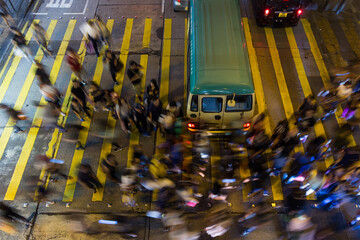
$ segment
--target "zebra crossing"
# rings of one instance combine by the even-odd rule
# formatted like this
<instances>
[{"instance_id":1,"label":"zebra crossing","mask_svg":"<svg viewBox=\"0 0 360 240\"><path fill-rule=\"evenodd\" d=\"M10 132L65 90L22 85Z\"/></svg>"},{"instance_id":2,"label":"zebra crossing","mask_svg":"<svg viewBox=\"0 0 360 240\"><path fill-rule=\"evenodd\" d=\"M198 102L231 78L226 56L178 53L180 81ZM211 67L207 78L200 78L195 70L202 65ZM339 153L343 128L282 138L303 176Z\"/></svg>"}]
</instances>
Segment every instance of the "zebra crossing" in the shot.
<instances>
[{"instance_id":1,"label":"zebra crossing","mask_svg":"<svg viewBox=\"0 0 360 240\"><path fill-rule=\"evenodd\" d=\"M1 113L0 121L5 127L0 130L0 170L0 179L1 183L0 198L7 201L24 201L22 195L27 191L26 186L27 176L35 176L44 177L44 171L34 166L36 155L45 154L50 157L64 160L64 172L74 178L49 184L58 194L55 200L66 203L71 202L109 202L122 197L118 187L106 181L106 176L102 171L100 165L101 160L112 151L113 140L119 141L123 148L121 152L114 153L118 159L120 168L129 167L132 154L132 145L142 144L147 148L146 152L149 156L157 152L155 146L165 142L159 133L148 138L143 137L133 128L130 136L122 132L110 113L90 111L93 117L83 122L76 141L81 143L86 149L76 149L75 143L66 141L66 133L61 133L56 129L49 132L41 128L42 116L41 109L31 106L32 101L39 101L41 105L47 103L38 93L38 88L34 80L36 66L14 55L12 50L0 71L0 103L12 104L15 109L24 111L32 120L30 129L21 135L13 134L13 123ZM120 52L120 58L125 66L118 74L119 85L114 86L101 57L87 55L84 43L81 38L73 38L81 22L80 20L50 20L46 21L34 20L44 26L51 43L53 36L62 36L59 43L53 43L55 59L43 58L43 54L32 39L31 22L25 25L23 31L30 47L35 53L35 59L48 67L51 81L64 93L62 110L67 115L59 117L58 124L65 127L74 124L79 124L70 109L72 76L64 61L65 52L68 47L76 48L81 57L83 66L87 71L88 79L97 83L104 88L114 88L116 92L134 102L134 94L125 73L129 61L133 59L143 66L144 78L142 84L144 90L151 78L157 79L160 87L160 98L164 106L172 99L180 99L186 104L187 54L187 18L179 27L173 19L167 18L161 23L150 18L140 19L108 19L106 23L108 28L119 39L113 39L115 51ZM265 124L266 132L270 134L278 119L285 118L292 119L292 115L305 96L316 94L319 87L328 86L330 82L329 71L331 67L344 66L349 61L342 54L338 40L345 41L354 53L354 58L358 59L358 23L349 23L349 19L339 20L339 27L343 28L343 32L333 31L333 26L326 17L315 15L308 19L302 19L297 27L280 29L260 28L256 25L254 19L244 18L242 20L256 94L257 112L266 112L270 115ZM85 162L89 162L104 188L99 191L91 194L77 185L78 165ZM333 126L340 126L345 123L339 116L340 108L335 117L323 122L318 122L314 128L314 135L332 137ZM280 177L270 177L270 191L275 202L284 200ZM173 42L172 34L173 28L181 28L183 33L181 45ZM183 88L175 93L171 90L175 82L183 81ZM175 60L174 48L179 48L183 53L182 61ZM174 78L172 72L177 68L183 68L181 78ZM248 168L239 172L241 178L247 178L252 173ZM241 201L245 201L249 189L244 188L239 194ZM163 27L162 39L154 38L154 32ZM358 139L356 130L353 136L349 136L352 145L356 145ZM148 48L155 46L160 53L154 56ZM93 133L100 130L105 138L96 138ZM324 161L327 167L334 161L331 157ZM320 44L325 46L328 56L321 51ZM324 30L319 33L315 32L319 25ZM221 156L214 156L212 161L218 161ZM302 145L295 151L303 151ZM156 200L156 191L151 198ZM141 38L135 35L141 32ZM314 19L319 19L314 25Z\"/></svg>"}]
</instances>

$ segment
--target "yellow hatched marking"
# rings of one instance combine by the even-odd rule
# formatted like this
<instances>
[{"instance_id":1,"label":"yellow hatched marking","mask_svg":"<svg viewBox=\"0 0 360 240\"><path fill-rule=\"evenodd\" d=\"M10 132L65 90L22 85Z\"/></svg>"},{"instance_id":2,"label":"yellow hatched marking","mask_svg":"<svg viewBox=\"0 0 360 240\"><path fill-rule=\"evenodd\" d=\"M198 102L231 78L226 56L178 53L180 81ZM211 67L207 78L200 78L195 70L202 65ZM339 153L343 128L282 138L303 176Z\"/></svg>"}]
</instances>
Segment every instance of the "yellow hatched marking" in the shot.
<instances>
[{"instance_id":1,"label":"yellow hatched marking","mask_svg":"<svg viewBox=\"0 0 360 240\"><path fill-rule=\"evenodd\" d=\"M186 109L187 103L187 65L188 51L187 53L188 47L188 20L189 19L185 18L185 30L184 47L184 98L183 109Z\"/></svg>"},{"instance_id":2,"label":"yellow hatched marking","mask_svg":"<svg viewBox=\"0 0 360 240\"><path fill-rule=\"evenodd\" d=\"M33 81L34 80L35 72L34 72L36 68L34 64L33 63L18 96L16 103L15 101L14 109L18 109L16 110L22 109L23 106ZM0 138L0 160L2 157L8 142L13 130L13 126L14 124L11 119L9 119L6 125L7 126L3 131ZM57 22L58 21L55 20L51 21L49 26L47 30L47 31L50 37L51 35ZM35 60L40 61L41 61L42 57L43 57L42 52L39 48L37 56L36 55ZM5 75L8 76L8 74Z\"/></svg>"},{"instance_id":3,"label":"yellow hatched marking","mask_svg":"<svg viewBox=\"0 0 360 240\"><path fill-rule=\"evenodd\" d=\"M162 54L161 69L161 78L159 96L164 108L166 107L168 102L169 82L170 57L171 51L171 45L172 23L172 19L165 19L164 27L163 44ZM156 135L156 146L161 145L159 144L165 143L166 139L161 136L159 129ZM158 193L158 191L154 191L152 195L152 202L156 201ZM156 153L157 154L161 152L156 148L155 154Z\"/></svg>"},{"instance_id":4,"label":"yellow hatched marking","mask_svg":"<svg viewBox=\"0 0 360 240\"><path fill-rule=\"evenodd\" d=\"M322 80L325 87L329 89L332 87L329 74L326 67L317 43L315 38L311 29L310 23L305 19L301 19L301 22L303 26L305 32L310 45L311 51L313 55L320 74ZM339 109L335 115L338 125L340 126L346 123L347 122L343 119L338 118L340 113L341 115L342 110L341 106L337 108ZM356 144L354 139L352 135L348 135L348 139L350 142L350 146L356 146Z\"/></svg>"},{"instance_id":5,"label":"yellow hatched marking","mask_svg":"<svg viewBox=\"0 0 360 240\"><path fill-rule=\"evenodd\" d=\"M22 57L15 56L10 67L9 68L2 83L1 82L0 91L0 101L1 103L3 99L7 90L14 75L20 62L21 58ZM25 40L28 42L25 44L29 44L28 43L32 37L33 33L29 28L25 36ZM39 23L40 20L33 20L33 23Z\"/></svg>"},{"instance_id":6,"label":"yellow hatched marking","mask_svg":"<svg viewBox=\"0 0 360 240\"><path fill-rule=\"evenodd\" d=\"M53 133L51 140L48 145L48 149L46 153L46 155L50 158L56 158L59 148L61 140L63 133L59 132L60 131L56 128ZM62 111L67 115L63 116L61 114L58 120L58 125L64 127L66 123L68 114L70 109L71 93L72 83L70 80L70 82L67 89L62 106ZM82 54L80 56L81 61L80 64L82 65L86 54L86 50L84 42L82 41L78 51L78 54ZM43 170L42 168L39 178L40 180L44 178L45 172L44 168ZM73 72L70 78L71 79L72 79L76 77L76 76ZM37 190L39 189L36 189L35 195L36 197L38 193ZM47 183L46 184L46 188L48 183L48 179L46 179ZM41 184L42 183L37 184L40 186ZM85 38L82 39L85 40Z\"/></svg>"},{"instance_id":7,"label":"yellow hatched marking","mask_svg":"<svg viewBox=\"0 0 360 240\"><path fill-rule=\"evenodd\" d=\"M295 38L292 28L289 27L285 28L285 29L289 43L292 54L299 79L303 90L304 96L307 96L312 95L312 91L307 77L306 74L300 54ZM324 136L326 139L326 134L324 128L324 127L321 121L319 121L315 124L314 129L317 136ZM333 157L328 157L330 158L325 159L325 163L326 167L328 167L334 162Z\"/></svg>"},{"instance_id":8,"label":"yellow hatched marking","mask_svg":"<svg viewBox=\"0 0 360 240\"><path fill-rule=\"evenodd\" d=\"M69 176L72 176L73 178L67 180L65 189L62 201L67 202L72 202L76 186L78 175L78 166L81 164L84 152L83 148L78 150L76 148L71 162L71 166L69 172ZM89 106L90 119L86 119L81 125L84 129L80 130L79 136L77 141L83 146L86 146L87 139L91 122L91 119L93 115L93 107ZM96 84L100 85L101 78L103 70L103 63L101 57L98 57L93 79Z\"/></svg>"},{"instance_id":9,"label":"yellow hatched marking","mask_svg":"<svg viewBox=\"0 0 360 240\"><path fill-rule=\"evenodd\" d=\"M122 88L124 79L126 66L128 55L130 43L131 36L133 24L133 20L132 18L128 18L126 22L125 32L124 33L122 47L121 45L120 60L124 63L124 67L117 73L117 77L119 85L115 85L114 89L120 96Z\"/></svg>"},{"instance_id":10,"label":"yellow hatched marking","mask_svg":"<svg viewBox=\"0 0 360 240\"><path fill-rule=\"evenodd\" d=\"M13 49L12 49L2 69L0 73L0 80L1 78L2 77L9 62L13 55ZM26 21L21 31L22 35L23 34L25 30L29 23L29 21Z\"/></svg>"},{"instance_id":11,"label":"yellow hatched marking","mask_svg":"<svg viewBox=\"0 0 360 240\"><path fill-rule=\"evenodd\" d=\"M72 179L68 179L66 185L62 201L67 202L72 202L73 198L75 192L76 184L78 177L78 166L81 164L84 152L84 149L75 149L69 172L69 176L73 177ZM93 115L93 107L89 105L90 118L80 124L84 128L80 132L77 142L79 142L82 146L86 146L87 139L91 122L91 119ZM96 84L100 85L102 75L103 71L103 65L102 58L101 56L97 58L97 62L94 74L93 80ZM107 22L107 27L110 32L112 31L113 23L113 18ZM70 91L71 93L71 88Z\"/></svg>"},{"instance_id":12,"label":"yellow hatched marking","mask_svg":"<svg viewBox=\"0 0 360 240\"><path fill-rule=\"evenodd\" d=\"M337 40L335 35L329 22L326 18L322 16L318 16L317 18L316 16L316 23L321 30L320 32L330 56L331 60L334 64L334 66L343 67L347 66L346 62L341 55L340 51L340 47Z\"/></svg>"},{"instance_id":13,"label":"yellow hatched marking","mask_svg":"<svg viewBox=\"0 0 360 240\"><path fill-rule=\"evenodd\" d=\"M261 76L257 59L256 52L253 45L248 20L248 18L243 18L243 23L248 52L250 63L256 96L256 100L258 107L258 112L267 112L267 104L266 104L264 92L261 80ZM280 177L270 177L271 182L272 192L274 200L283 200L282 187ZM267 134L271 135L271 129L270 122L267 116L265 119L265 130ZM250 177L250 170L240 172L242 178L244 179ZM248 198L247 197L247 193L243 192L244 199Z\"/></svg>"},{"instance_id":14,"label":"yellow hatched marking","mask_svg":"<svg viewBox=\"0 0 360 240\"><path fill-rule=\"evenodd\" d=\"M30 129L24 144L11 179L5 195L4 200L14 200L26 166L35 142L39 128L35 127ZM17 103L20 105L18 107L20 110L22 106L33 82L36 68L34 64L33 64L26 79L22 89L20 93ZM42 121L42 113L40 109L41 108L37 108L32 122L32 126L40 126ZM48 28L47 33L50 38L57 23L57 20L52 20ZM35 58L39 62L42 60L43 54L42 50L39 48L38 52ZM45 100L41 97L40 104L46 104ZM23 98L22 100L18 100L21 98Z\"/></svg>"},{"instance_id":15,"label":"yellow hatched marking","mask_svg":"<svg viewBox=\"0 0 360 240\"><path fill-rule=\"evenodd\" d=\"M351 47L355 53L358 58L360 58L360 39L358 35L357 31L352 19L346 19L344 23L344 21L340 21L340 24Z\"/></svg>"}]
</instances>

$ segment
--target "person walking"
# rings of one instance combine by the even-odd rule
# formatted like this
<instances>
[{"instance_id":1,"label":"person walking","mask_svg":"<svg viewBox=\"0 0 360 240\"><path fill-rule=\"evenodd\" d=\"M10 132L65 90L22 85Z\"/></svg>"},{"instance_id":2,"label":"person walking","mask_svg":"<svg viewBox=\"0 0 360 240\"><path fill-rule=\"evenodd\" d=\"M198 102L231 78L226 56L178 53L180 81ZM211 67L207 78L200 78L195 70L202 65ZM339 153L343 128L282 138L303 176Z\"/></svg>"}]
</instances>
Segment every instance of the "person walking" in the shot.
<instances>
[{"instance_id":1,"label":"person walking","mask_svg":"<svg viewBox=\"0 0 360 240\"><path fill-rule=\"evenodd\" d=\"M145 103L148 107L149 106L151 102L159 98L159 87L155 79L151 79L149 84L146 89L147 96L145 100Z\"/></svg>"},{"instance_id":2,"label":"person walking","mask_svg":"<svg viewBox=\"0 0 360 240\"><path fill-rule=\"evenodd\" d=\"M162 113L162 104L159 98L157 98L157 99L150 103L148 110L148 120L151 125L155 128L155 132L159 124L159 119Z\"/></svg>"},{"instance_id":3,"label":"person walking","mask_svg":"<svg viewBox=\"0 0 360 240\"><path fill-rule=\"evenodd\" d=\"M133 112L133 120L139 132L145 136L149 136L149 134L147 132L147 123L145 107L142 105L138 103L134 105Z\"/></svg>"},{"instance_id":4,"label":"person walking","mask_svg":"<svg viewBox=\"0 0 360 240\"><path fill-rule=\"evenodd\" d=\"M52 53L48 48L47 41L48 37L45 30L44 29L39 23L34 23L33 26L34 37L36 41L47 58L49 56L53 57Z\"/></svg>"},{"instance_id":5,"label":"person walking","mask_svg":"<svg viewBox=\"0 0 360 240\"><path fill-rule=\"evenodd\" d=\"M11 27L9 23L10 20L12 24L14 24L14 20L13 19L9 13L7 6L4 0L0 0L0 15L4 21L8 28L10 28Z\"/></svg>"},{"instance_id":6,"label":"person walking","mask_svg":"<svg viewBox=\"0 0 360 240\"><path fill-rule=\"evenodd\" d=\"M61 106L60 102L61 98L61 94L57 88L56 88L51 84L40 83L39 88L40 86L40 91L45 100L49 103L53 103L56 108L60 113L61 115L65 116L65 113L61 111Z\"/></svg>"},{"instance_id":7,"label":"person walking","mask_svg":"<svg viewBox=\"0 0 360 240\"><path fill-rule=\"evenodd\" d=\"M88 83L83 79L82 75L84 75L84 71L82 66L80 62L80 57L73 48L68 48L66 52L66 61L68 64L71 70L75 75L82 83L82 84L86 85Z\"/></svg>"},{"instance_id":8,"label":"person walking","mask_svg":"<svg viewBox=\"0 0 360 240\"><path fill-rule=\"evenodd\" d=\"M15 56L24 57L28 59L28 61L35 63L33 58L32 55L30 48L26 45L26 41L24 35L14 27L10 27L10 30L14 35L12 39L12 43L15 48L14 51Z\"/></svg>"},{"instance_id":9,"label":"person walking","mask_svg":"<svg viewBox=\"0 0 360 240\"><path fill-rule=\"evenodd\" d=\"M132 111L131 107L127 101L124 97L120 97L118 101L115 106L116 117L120 120L123 131L128 132L130 135L131 133L131 127L130 123L132 112Z\"/></svg>"},{"instance_id":10,"label":"person walking","mask_svg":"<svg viewBox=\"0 0 360 240\"><path fill-rule=\"evenodd\" d=\"M15 133L21 132L25 131L18 126L17 125L18 121L24 120L28 120L27 119L26 115L25 115L20 111L14 109L4 104L0 104L0 109L5 109L10 118L13 122L14 123L13 127L15 128Z\"/></svg>"},{"instance_id":11,"label":"person walking","mask_svg":"<svg viewBox=\"0 0 360 240\"><path fill-rule=\"evenodd\" d=\"M39 85L41 84L45 84L49 85L52 84L49 78L49 76L47 72L45 70L44 65L37 61L35 61L36 68L35 75L37 78Z\"/></svg>"},{"instance_id":12,"label":"person walking","mask_svg":"<svg viewBox=\"0 0 360 240\"><path fill-rule=\"evenodd\" d=\"M92 170L89 164L80 164L79 168L78 181L82 186L88 189L91 189L95 193L101 188L103 187L98 179Z\"/></svg>"},{"instance_id":13,"label":"person walking","mask_svg":"<svg viewBox=\"0 0 360 240\"><path fill-rule=\"evenodd\" d=\"M114 53L110 50L106 50L105 53L103 60L104 63L108 63L109 65L109 69L113 80L116 85L119 85L116 78L117 73L122 69L124 65L121 61L121 60L116 57Z\"/></svg>"},{"instance_id":14,"label":"person walking","mask_svg":"<svg viewBox=\"0 0 360 240\"><path fill-rule=\"evenodd\" d=\"M111 34L107 27L106 26L105 22L97 15L95 21L95 23L100 31L100 35L101 41L102 41L104 46L107 45L110 50L112 46Z\"/></svg>"},{"instance_id":15,"label":"person walking","mask_svg":"<svg viewBox=\"0 0 360 240\"><path fill-rule=\"evenodd\" d=\"M87 107L87 103L88 95L83 85L81 85L79 81L76 79L74 79L73 82L73 86L71 90L71 94L74 99L76 99L76 100L81 107L82 109L88 117L92 117L91 116L88 110L90 109Z\"/></svg>"},{"instance_id":16,"label":"person walking","mask_svg":"<svg viewBox=\"0 0 360 240\"><path fill-rule=\"evenodd\" d=\"M143 75L142 71L141 73L142 66L134 61L130 61L130 65L127 71L127 75L132 84L135 91L140 102L142 102L142 91L141 82Z\"/></svg>"},{"instance_id":17,"label":"person walking","mask_svg":"<svg viewBox=\"0 0 360 240\"><path fill-rule=\"evenodd\" d=\"M80 26L80 30L88 41L90 41L92 45L97 56L98 57L99 57L99 53L97 43L100 39L100 30L93 20L89 20L88 21L84 23Z\"/></svg>"}]
</instances>

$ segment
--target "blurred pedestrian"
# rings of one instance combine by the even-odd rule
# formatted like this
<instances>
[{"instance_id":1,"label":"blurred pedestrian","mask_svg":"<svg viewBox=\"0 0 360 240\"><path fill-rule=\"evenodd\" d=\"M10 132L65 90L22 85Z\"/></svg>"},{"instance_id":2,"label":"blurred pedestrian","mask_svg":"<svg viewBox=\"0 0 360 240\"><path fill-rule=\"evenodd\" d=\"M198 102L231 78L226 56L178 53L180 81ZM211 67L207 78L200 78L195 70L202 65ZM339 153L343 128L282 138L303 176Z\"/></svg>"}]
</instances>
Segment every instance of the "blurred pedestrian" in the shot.
<instances>
[{"instance_id":1,"label":"blurred pedestrian","mask_svg":"<svg viewBox=\"0 0 360 240\"><path fill-rule=\"evenodd\" d=\"M147 95L145 100L145 104L148 106L149 106L151 102L159 98L159 88L155 79L151 79L149 84L146 89Z\"/></svg>"},{"instance_id":2,"label":"blurred pedestrian","mask_svg":"<svg viewBox=\"0 0 360 240\"><path fill-rule=\"evenodd\" d=\"M5 109L10 118L13 122L14 125L13 126L15 129L15 133L21 132L25 131L18 126L17 125L18 121L24 120L28 120L27 119L26 115L25 115L20 111L14 109L4 104L0 104L0 109Z\"/></svg>"},{"instance_id":3,"label":"blurred pedestrian","mask_svg":"<svg viewBox=\"0 0 360 240\"><path fill-rule=\"evenodd\" d=\"M99 85L93 81L91 83L90 81L89 92L91 97L94 105L94 109L96 112L99 108L103 110L108 110L103 106L106 104L105 93L103 89L101 89Z\"/></svg>"},{"instance_id":4,"label":"blurred pedestrian","mask_svg":"<svg viewBox=\"0 0 360 240\"><path fill-rule=\"evenodd\" d=\"M151 124L156 130L159 125L159 119L162 113L162 104L159 98L151 102L148 109L148 120L150 124Z\"/></svg>"},{"instance_id":5,"label":"blurred pedestrian","mask_svg":"<svg viewBox=\"0 0 360 240\"><path fill-rule=\"evenodd\" d=\"M12 43L14 47L14 53L16 56L23 57L27 58L27 60L33 63L35 63L30 48L26 45L26 41L24 36L17 28L13 27L11 27L10 30L14 35L12 39Z\"/></svg>"},{"instance_id":6,"label":"blurred pedestrian","mask_svg":"<svg viewBox=\"0 0 360 240\"><path fill-rule=\"evenodd\" d=\"M41 84L45 84L48 85L52 84L49 78L49 76L47 72L45 70L44 65L37 61L35 61L36 67L35 75L37 78L39 85Z\"/></svg>"},{"instance_id":7,"label":"blurred pedestrian","mask_svg":"<svg viewBox=\"0 0 360 240\"><path fill-rule=\"evenodd\" d=\"M13 19L9 13L8 8L4 0L0 0L0 15L4 21L8 28L10 28L11 27L9 23L9 20L12 24L12 25L14 24L14 20Z\"/></svg>"},{"instance_id":8,"label":"blurred pedestrian","mask_svg":"<svg viewBox=\"0 0 360 240\"><path fill-rule=\"evenodd\" d=\"M104 62L109 64L109 69L113 80L116 85L119 85L116 78L117 73L124 67L124 65L119 58L116 57L114 53L110 50L106 50L105 53L105 55L103 59Z\"/></svg>"},{"instance_id":9,"label":"blurred pedestrian","mask_svg":"<svg viewBox=\"0 0 360 240\"><path fill-rule=\"evenodd\" d=\"M95 193L101 188L103 187L98 179L92 170L89 164L80 164L79 168L78 181L82 186L88 189L91 189Z\"/></svg>"},{"instance_id":10,"label":"blurred pedestrian","mask_svg":"<svg viewBox=\"0 0 360 240\"><path fill-rule=\"evenodd\" d=\"M105 23L100 17L101 16L97 15L96 14L95 23L100 31L100 37L102 42L104 46L107 45L110 50L112 46L111 35L111 34L107 27Z\"/></svg>"},{"instance_id":11,"label":"blurred pedestrian","mask_svg":"<svg viewBox=\"0 0 360 240\"><path fill-rule=\"evenodd\" d=\"M130 61L130 65L127 71L127 75L132 84L135 91L140 102L142 102L142 88L141 83L143 75L142 71L141 73L142 66L134 61Z\"/></svg>"},{"instance_id":12,"label":"blurred pedestrian","mask_svg":"<svg viewBox=\"0 0 360 240\"><path fill-rule=\"evenodd\" d=\"M80 30L88 41L90 41L92 45L97 56L98 57L99 57L99 53L97 43L100 39L100 30L93 20L88 20L88 21L80 25Z\"/></svg>"},{"instance_id":13,"label":"blurred pedestrian","mask_svg":"<svg viewBox=\"0 0 360 240\"><path fill-rule=\"evenodd\" d=\"M83 85L76 79L74 79L73 82L73 86L71 90L71 94L74 99L76 99L76 100L81 107L82 109L89 118L91 117L90 113L89 112L90 109L87 106L88 94L85 89Z\"/></svg>"},{"instance_id":14,"label":"blurred pedestrian","mask_svg":"<svg viewBox=\"0 0 360 240\"><path fill-rule=\"evenodd\" d=\"M118 164L117 163L116 158L113 154L109 154L102 160L101 165L102 171L104 172L109 180L116 183L120 183L120 182L116 174L116 168Z\"/></svg>"},{"instance_id":15,"label":"blurred pedestrian","mask_svg":"<svg viewBox=\"0 0 360 240\"><path fill-rule=\"evenodd\" d=\"M80 62L80 57L73 48L68 48L66 52L66 61L69 65L70 68L75 75L82 83L86 85L87 83L82 76L83 74L84 76L84 71L82 66Z\"/></svg>"},{"instance_id":16,"label":"blurred pedestrian","mask_svg":"<svg viewBox=\"0 0 360 240\"><path fill-rule=\"evenodd\" d=\"M48 38L47 34L43 27L38 23L34 23L33 25L34 37L37 43L39 44L40 48L44 53L46 57L50 56L53 57L52 53L48 48L47 40Z\"/></svg>"},{"instance_id":17,"label":"blurred pedestrian","mask_svg":"<svg viewBox=\"0 0 360 240\"><path fill-rule=\"evenodd\" d=\"M144 106L138 103L134 105L133 112L133 116L132 118L135 124L135 125L139 131L139 132L145 136L149 136L149 134L147 132L147 126L146 111Z\"/></svg>"},{"instance_id":18,"label":"blurred pedestrian","mask_svg":"<svg viewBox=\"0 0 360 240\"><path fill-rule=\"evenodd\" d=\"M127 134L131 134L131 127L130 122L132 115L132 111L131 107L127 101L124 97L120 97L115 106L116 117L120 120L121 126L123 131L129 133Z\"/></svg>"},{"instance_id":19,"label":"blurred pedestrian","mask_svg":"<svg viewBox=\"0 0 360 240\"><path fill-rule=\"evenodd\" d=\"M17 211L13 208L9 206L2 202L0 202L0 213L1 219L3 219L7 221L14 221L14 220L23 222L24 223L29 226L31 223L28 219L21 215L17 213Z\"/></svg>"}]
</instances>

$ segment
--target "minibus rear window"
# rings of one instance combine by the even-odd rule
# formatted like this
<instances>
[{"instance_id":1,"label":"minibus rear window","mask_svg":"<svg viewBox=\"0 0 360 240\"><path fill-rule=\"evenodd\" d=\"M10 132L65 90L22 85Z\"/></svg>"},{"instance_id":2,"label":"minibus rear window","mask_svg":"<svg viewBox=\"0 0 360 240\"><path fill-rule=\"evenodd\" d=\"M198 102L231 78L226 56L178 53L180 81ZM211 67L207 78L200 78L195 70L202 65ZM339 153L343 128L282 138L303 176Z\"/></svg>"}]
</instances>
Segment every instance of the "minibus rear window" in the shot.
<instances>
[{"instance_id":1,"label":"minibus rear window","mask_svg":"<svg viewBox=\"0 0 360 240\"><path fill-rule=\"evenodd\" d=\"M193 95L191 100L191 104L190 111L194 112L198 112L198 95Z\"/></svg>"},{"instance_id":2,"label":"minibus rear window","mask_svg":"<svg viewBox=\"0 0 360 240\"><path fill-rule=\"evenodd\" d=\"M235 95L235 99L231 94L230 96L227 96L226 107L225 111L228 112L237 112L246 111L250 111L252 107L252 96L250 95ZM233 99L234 98L235 104L234 106L229 106L228 101Z\"/></svg>"},{"instance_id":3,"label":"minibus rear window","mask_svg":"<svg viewBox=\"0 0 360 240\"><path fill-rule=\"evenodd\" d=\"M222 111L222 103L223 99L220 97L203 97L202 100L202 112L207 113L218 113Z\"/></svg>"}]
</instances>

